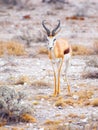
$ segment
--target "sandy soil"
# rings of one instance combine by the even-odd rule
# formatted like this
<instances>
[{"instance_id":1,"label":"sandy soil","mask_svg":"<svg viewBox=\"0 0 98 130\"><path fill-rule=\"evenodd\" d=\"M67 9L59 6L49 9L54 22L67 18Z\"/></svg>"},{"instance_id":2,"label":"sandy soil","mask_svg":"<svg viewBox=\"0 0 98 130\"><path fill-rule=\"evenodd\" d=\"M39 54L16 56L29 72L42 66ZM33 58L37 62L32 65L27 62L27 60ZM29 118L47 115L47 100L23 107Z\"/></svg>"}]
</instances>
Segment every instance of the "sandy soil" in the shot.
<instances>
[{"instance_id":1,"label":"sandy soil","mask_svg":"<svg viewBox=\"0 0 98 130\"><path fill-rule=\"evenodd\" d=\"M51 95L53 92L53 74L51 65L47 55L38 54L39 48L47 45L43 42L44 36L43 30L40 22L44 19L48 20L51 25L52 26L56 24L56 20L61 19L61 33L58 34L58 38L62 36L68 40L70 44L80 44L92 48L94 42L98 37L98 4L97 0L89 0L89 3L85 0L76 0L78 1L69 0L69 3L64 5L63 4L51 5L53 4L48 5L39 1L32 3L32 9L20 9L17 7L11 7L3 5L4 6L0 5L0 40L6 40L15 39L21 41L26 47L27 55L23 56L11 56L5 55L0 58L0 81L10 86L16 80L23 76L28 79L23 84L13 85L15 89L26 92L28 100L34 105L35 117L37 121L36 123L22 123L6 125L5 128L10 129L14 127L19 128L23 128L26 130L55 130L58 125L58 129L65 130L69 129L74 130L78 129L79 130L94 130L94 126L98 130L98 107L93 107L90 103L94 98L98 98L98 79L96 78L91 79L87 78L83 78L83 73L88 69L87 62L89 61L90 57L97 58L97 55L83 56L72 56L71 66L68 73L69 80L70 82L72 95L70 97L67 93L67 89L66 84L63 79L63 75L61 75L61 92L60 96L56 97L52 97ZM78 92L83 92L82 95L92 92L92 93L88 100L84 99L81 103L72 103L74 102L78 102L79 96L80 95L76 96ZM74 15L83 16L84 20L79 20L66 19ZM25 35L31 39L30 47L26 46L26 39ZM64 101L63 107L62 105L56 106L56 102L60 100ZM61 121L57 124L53 123L47 123L47 120L54 121ZM93 66L89 69L98 71L98 68ZM24 18L25 15L29 15L31 18ZM24 36L25 40L21 40L20 36ZM65 104L66 100L71 100L71 102L69 101ZM28 29L29 35L26 34ZM50 128L51 124L54 127Z\"/></svg>"}]
</instances>

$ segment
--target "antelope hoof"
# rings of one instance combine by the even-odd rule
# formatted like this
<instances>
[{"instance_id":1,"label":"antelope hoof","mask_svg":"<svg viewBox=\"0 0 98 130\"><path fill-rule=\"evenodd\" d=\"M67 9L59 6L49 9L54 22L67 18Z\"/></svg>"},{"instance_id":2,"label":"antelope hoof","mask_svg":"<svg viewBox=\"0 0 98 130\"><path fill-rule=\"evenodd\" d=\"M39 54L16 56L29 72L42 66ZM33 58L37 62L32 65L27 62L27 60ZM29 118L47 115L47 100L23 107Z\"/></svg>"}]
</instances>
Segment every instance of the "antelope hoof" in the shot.
<instances>
[{"instance_id":1,"label":"antelope hoof","mask_svg":"<svg viewBox=\"0 0 98 130\"><path fill-rule=\"evenodd\" d=\"M51 97L57 97L57 92L54 92L54 93L49 96Z\"/></svg>"},{"instance_id":2,"label":"antelope hoof","mask_svg":"<svg viewBox=\"0 0 98 130\"><path fill-rule=\"evenodd\" d=\"M53 95L53 97L57 97L58 93L57 95L57 92L54 92Z\"/></svg>"},{"instance_id":3,"label":"antelope hoof","mask_svg":"<svg viewBox=\"0 0 98 130\"><path fill-rule=\"evenodd\" d=\"M61 94L60 93L60 91L57 91L57 95Z\"/></svg>"}]
</instances>

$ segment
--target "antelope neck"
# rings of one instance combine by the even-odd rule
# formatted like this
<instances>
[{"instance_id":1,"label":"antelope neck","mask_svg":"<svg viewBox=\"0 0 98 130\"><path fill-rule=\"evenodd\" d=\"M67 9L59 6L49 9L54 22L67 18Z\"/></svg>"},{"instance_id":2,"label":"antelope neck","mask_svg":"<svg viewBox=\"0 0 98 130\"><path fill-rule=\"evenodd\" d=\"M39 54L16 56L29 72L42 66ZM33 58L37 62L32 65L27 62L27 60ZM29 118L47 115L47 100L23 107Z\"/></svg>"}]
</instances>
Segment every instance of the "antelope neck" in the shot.
<instances>
[{"instance_id":1,"label":"antelope neck","mask_svg":"<svg viewBox=\"0 0 98 130\"><path fill-rule=\"evenodd\" d=\"M55 56L54 49L50 49L52 50L49 50L49 58L51 59L55 59L56 57Z\"/></svg>"}]
</instances>

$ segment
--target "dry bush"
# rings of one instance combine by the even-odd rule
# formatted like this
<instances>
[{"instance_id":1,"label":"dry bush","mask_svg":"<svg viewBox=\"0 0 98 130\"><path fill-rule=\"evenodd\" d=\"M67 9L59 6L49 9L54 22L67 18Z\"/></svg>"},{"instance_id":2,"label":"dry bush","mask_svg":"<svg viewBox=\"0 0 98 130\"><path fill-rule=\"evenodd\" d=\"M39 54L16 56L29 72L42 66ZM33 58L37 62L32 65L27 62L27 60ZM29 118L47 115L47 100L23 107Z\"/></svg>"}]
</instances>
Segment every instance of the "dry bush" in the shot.
<instances>
[{"instance_id":1,"label":"dry bush","mask_svg":"<svg viewBox=\"0 0 98 130\"><path fill-rule=\"evenodd\" d=\"M22 32L22 36L21 34L20 39L25 41L27 45L27 47L30 47L33 42L37 42L35 43L41 42L45 42L46 40L46 36L42 33L44 32L39 30L39 28L37 31L35 27L32 31L31 27L30 26L28 31L28 28L23 29Z\"/></svg>"},{"instance_id":2,"label":"dry bush","mask_svg":"<svg viewBox=\"0 0 98 130\"><path fill-rule=\"evenodd\" d=\"M86 63L86 68L89 67L93 67L98 68L98 56L96 55L89 57L87 62Z\"/></svg>"},{"instance_id":3,"label":"dry bush","mask_svg":"<svg viewBox=\"0 0 98 130\"><path fill-rule=\"evenodd\" d=\"M30 102L25 99L26 95L25 96L21 94L23 94L23 92L18 91L20 92L13 90L15 89L11 87L11 88L7 86L0 86L0 124L3 125L5 120L5 124L6 122L7 124L12 122L16 123L15 122L23 121L27 122L32 121L33 123L33 118L31 118L27 116L31 115L35 114L34 113L32 104L28 103ZM26 118L25 120L25 117L27 117L29 118ZM24 120L23 119L24 116Z\"/></svg>"},{"instance_id":4,"label":"dry bush","mask_svg":"<svg viewBox=\"0 0 98 130\"><path fill-rule=\"evenodd\" d=\"M17 55L18 56L26 54L26 53L24 46L20 43L15 41L9 41L3 42L5 41L0 41L0 56L5 55L3 54L13 55Z\"/></svg>"},{"instance_id":5,"label":"dry bush","mask_svg":"<svg viewBox=\"0 0 98 130\"><path fill-rule=\"evenodd\" d=\"M93 79L96 78L97 80L98 76L98 56L96 55L94 55L90 57L89 57L87 62L86 60L86 64L85 71L83 71L82 76L84 78L89 78Z\"/></svg>"},{"instance_id":6,"label":"dry bush","mask_svg":"<svg viewBox=\"0 0 98 130\"><path fill-rule=\"evenodd\" d=\"M75 44L73 44L72 47L72 54L75 55L89 55L93 53L90 49L85 47L86 46Z\"/></svg>"},{"instance_id":7,"label":"dry bush","mask_svg":"<svg viewBox=\"0 0 98 130\"><path fill-rule=\"evenodd\" d=\"M27 122L34 123L36 122L36 119L32 116L29 114L23 114L22 116L21 114L21 119L23 122Z\"/></svg>"},{"instance_id":8,"label":"dry bush","mask_svg":"<svg viewBox=\"0 0 98 130\"><path fill-rule=\"evenodd\" d=\"M97 80L98 76L98 72L92 71L94 72L87 72L83 73L82 77L85 78L95 79L96 78Z\"/></svg>"}]
</instances>

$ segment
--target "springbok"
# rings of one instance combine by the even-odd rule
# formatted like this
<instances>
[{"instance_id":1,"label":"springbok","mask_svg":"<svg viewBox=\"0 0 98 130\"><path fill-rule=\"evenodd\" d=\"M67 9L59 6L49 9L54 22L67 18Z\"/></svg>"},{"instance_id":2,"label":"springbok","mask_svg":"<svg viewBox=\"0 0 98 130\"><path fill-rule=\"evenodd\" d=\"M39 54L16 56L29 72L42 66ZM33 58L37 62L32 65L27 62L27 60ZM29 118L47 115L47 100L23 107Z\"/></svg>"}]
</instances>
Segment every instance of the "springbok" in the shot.
<instances>
[{"instance_id":1,"label":"springbok","mask_svg":"<svg viewBox=\"0 0 98 130\"><path fill-rule=\"evenodd\" d=\"M65 63L64 68L64 73L65 77L64 80L66 80L68 89L68 93L70 94L70 87L69 83L67 79L67 72L69 65L70 60L72 52L71 46L69 45L67 40L62 38L58 39L55 38L57 37L55 37L58 32L59 30L60 32L60 20L58 20L58 24L50 33L50 30L46 27L45 22L47 20L43 20L42 23L43 27L45 30L47 34L48 46L48 52L49 58L52 64L52 66L54 73L54 96L57 96L60 92L60 74L63 63L63 62Z\"/></svg>"}]
</instances>

